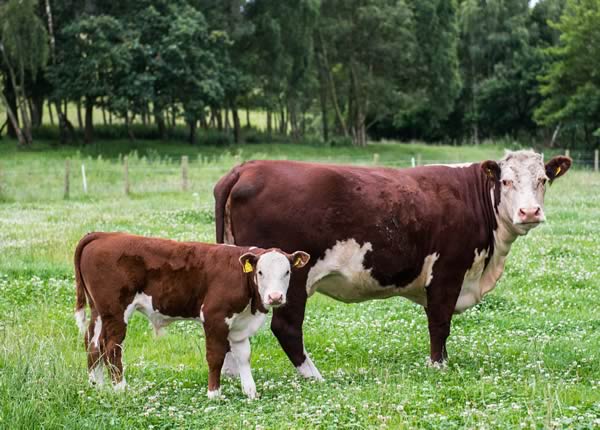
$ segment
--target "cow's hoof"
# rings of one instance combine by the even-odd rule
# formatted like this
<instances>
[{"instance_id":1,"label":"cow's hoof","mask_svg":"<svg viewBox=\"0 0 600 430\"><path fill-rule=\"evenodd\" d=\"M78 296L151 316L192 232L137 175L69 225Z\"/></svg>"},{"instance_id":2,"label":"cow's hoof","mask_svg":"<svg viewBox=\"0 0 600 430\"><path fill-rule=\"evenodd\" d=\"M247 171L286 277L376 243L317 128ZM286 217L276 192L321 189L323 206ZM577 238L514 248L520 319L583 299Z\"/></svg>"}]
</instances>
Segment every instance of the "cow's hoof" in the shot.
<instances>
[{"instance_id":1,"label":"cow's hoof","mask_svg":"<svg viewBox=\"0 0 600 430\"><path fill-rule=\"evenodd\" d=\"M251 400L255 399L259 396L256 390L256 386L253 384L249 384L245 386L242 386L242 390L245 395Z\"/></svg>"},{"instance_id":2,"label":"cow's hoof","mask_svg":"<svg viewBox=\"0 0 600 430\"><path fill-rule=\"evenodd\" d=\"M427 361L427 367L438 370L446 370L448 366L447 365L447 360L439 361L434 361L430 359L432 358L428 358Z\"/></svg>"},{"instance_id":3,"label":"cow's hoof","mask_svg":"<svg viewBox=\"0 0 600 430\"><path fill-rule=\"evenodd\" d=\"M306 355L305 361L301 365L296 368L299 374L306 378L314 379L320 382L324 381L324 379L308 355Z\"/></svg>"},{"instance_id":4,"label":"cow's hoof","mask_svg":"<svg viewBox=\"0 0 600 430\"><path fill-rule=\"evenodd\" d=\"M215 400L220 398L221 396L221 392L220 387L219 389L213 390L208 390L207 393L207 397L211 400Z\"/></svg>"}]
</instances>

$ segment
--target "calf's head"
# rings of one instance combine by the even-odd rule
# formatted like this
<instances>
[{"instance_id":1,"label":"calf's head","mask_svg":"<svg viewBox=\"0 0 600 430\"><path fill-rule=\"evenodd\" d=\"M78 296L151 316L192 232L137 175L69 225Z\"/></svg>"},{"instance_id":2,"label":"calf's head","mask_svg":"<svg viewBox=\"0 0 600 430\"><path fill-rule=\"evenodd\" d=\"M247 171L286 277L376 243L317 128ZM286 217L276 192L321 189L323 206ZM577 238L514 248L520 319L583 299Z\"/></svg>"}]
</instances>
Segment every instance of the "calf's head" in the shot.
<instances>
[{"instance_id":1,"label":"calf's head","mask_svg":"<svg viewBox=\"0 0 600 430\"><path fill-rule=\"evenodd\" d=\"M499 221L505 224L516 234L523 235L536 226L545 221L544 204L544 196L547 185L566 173L572 163L570 158L563 156L556 156L544 165L542 155L531 151L518 151L507 153L499 162L491 161L482 162L482 168L487 175L494 179L499 190L500 201L498 207Z\"/></svg>"},{"instance_id":2,"label":"calf's head","mask_svg":"<svg viewBox=\"0 0 600 430\"><path fill-rule=\"evenodd\" d=\"M297 251L292 254L288 254L278 249L273 249L260 253L248 252L242 255L239 260L245 273L252 275L263 305L267 309L284 305L286 302L291 272L305 266L308 262L310 258L309 254L302 251Z\"/></svg>"}]
</instances>

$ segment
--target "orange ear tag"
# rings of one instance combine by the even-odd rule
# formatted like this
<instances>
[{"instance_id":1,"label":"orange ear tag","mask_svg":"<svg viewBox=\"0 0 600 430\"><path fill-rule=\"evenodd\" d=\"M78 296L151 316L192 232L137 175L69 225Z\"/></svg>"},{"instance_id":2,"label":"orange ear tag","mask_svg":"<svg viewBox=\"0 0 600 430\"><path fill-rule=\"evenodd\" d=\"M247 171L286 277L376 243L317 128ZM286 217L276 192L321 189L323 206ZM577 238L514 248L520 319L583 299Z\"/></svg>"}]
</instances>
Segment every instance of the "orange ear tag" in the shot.
<instances>
[{"instance_id":1,"label":"orange ear tag","mask_svg":"<svg viewBox=\"0 0 600 430\"><path fill-rule=\"evenodd\" d=\"M249 273L253 271L253 266L247 259L243 267L243 272L245 273Z\"/></svg>"}]
</instances>

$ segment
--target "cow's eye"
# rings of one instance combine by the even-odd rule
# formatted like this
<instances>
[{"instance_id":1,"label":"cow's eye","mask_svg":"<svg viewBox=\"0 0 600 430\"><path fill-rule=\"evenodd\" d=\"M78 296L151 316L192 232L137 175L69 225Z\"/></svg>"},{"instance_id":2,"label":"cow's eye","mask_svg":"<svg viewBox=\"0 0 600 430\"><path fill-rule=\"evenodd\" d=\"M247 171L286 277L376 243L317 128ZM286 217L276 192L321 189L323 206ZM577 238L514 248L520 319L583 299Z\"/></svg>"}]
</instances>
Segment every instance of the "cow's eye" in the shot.
<instances>
[{"instance_id":1,"label":"cow's eye","mask_svg":"<svg viewBox=\"0 0 600 430\"><path fill-rule=\"evenodd\" d=\"M289 269L285 274L286 276L290 274L290 273Z\"/></svg>"},{"instance_id":2,"label":"cow's eye","mask_svg":"<svg viewBox=\"0 0 600 430\"><path fill-rule=\"evenodd\" d=\"M547 180L546 178L542 178L541 180L540 178L540 183L542 186L546 184Z\"/></svg>"},{"instance_id":3,"label":"cow's eye","mask_svg":"<svg viewBox=\"0 0 600 430\"><path fill-rule=\"evenodd\" d=\"M506 187L511 187L513 185L513 181L511 180L502 180L502 185Z\"/></svg>"},{"instance_id":4,"label":"cow's eye","mask_svg":"<svg viewBox=\"0 0 600 430\"><path fill-rule=\"evenodd\" d=\"M261 277L263 275L262 271L258 271L258 273Z\"/></svg>"}]
</instances>

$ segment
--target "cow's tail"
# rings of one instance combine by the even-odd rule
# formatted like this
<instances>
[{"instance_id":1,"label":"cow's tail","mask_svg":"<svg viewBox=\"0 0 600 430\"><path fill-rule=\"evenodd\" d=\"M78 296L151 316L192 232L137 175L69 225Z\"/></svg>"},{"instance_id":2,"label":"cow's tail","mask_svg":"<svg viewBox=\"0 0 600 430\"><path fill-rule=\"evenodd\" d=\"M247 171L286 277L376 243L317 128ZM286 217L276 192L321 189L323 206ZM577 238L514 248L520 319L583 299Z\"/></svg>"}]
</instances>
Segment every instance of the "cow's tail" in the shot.
<instances>
[{"instance_id":1,"label":"cow's tail","mask_svg":"<svg viewBox=\"0 0 600 430\"><path fill-rule=\"evenodd\" d=\"M87 318L85 310L85 307L87 303L86 292L86 287L81 274L80 264L82 252L86 245L99 237L99 233L89 233L81 239L76 248L74 258L74 263L76 287L76 295L75 318L78 327L81 334L85 333Z\"/></svg>"},{"instance_id":2,"label":"cow's tail","mask_svg":"<svg viewBox=\"0 0 600 430\"><path fill-rule=\"evenodd\" d=\"M239 166L236 166L228 173L220 179L214 188L215 206L216 241L218 243L224 243L224 235L226 219L225 220L226 205L232 189L240 177Z\"/></svg>"}]
</instances>

